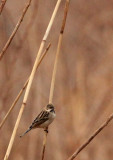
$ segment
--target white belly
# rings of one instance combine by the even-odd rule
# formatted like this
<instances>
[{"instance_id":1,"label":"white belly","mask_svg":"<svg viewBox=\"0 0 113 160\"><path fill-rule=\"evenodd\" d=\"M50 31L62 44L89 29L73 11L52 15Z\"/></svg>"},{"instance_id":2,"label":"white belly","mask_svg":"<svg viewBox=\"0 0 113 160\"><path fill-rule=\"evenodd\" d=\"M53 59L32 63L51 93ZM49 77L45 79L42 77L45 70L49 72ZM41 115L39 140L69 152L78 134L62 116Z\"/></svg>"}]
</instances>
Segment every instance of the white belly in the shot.
<instances>
[{"instance_id":1,"label":"white belly","mask_svg":"<svg viewBox=\"0 0 113 160\"><path fill-rule=\"evenodd\" d=\"M56 114L55 113L51 113L50 111L49 120L46 121L39 126L37 127L42 128L48 127L51 123L52 123L56 116Z\"/></svg>"}]
</instances>

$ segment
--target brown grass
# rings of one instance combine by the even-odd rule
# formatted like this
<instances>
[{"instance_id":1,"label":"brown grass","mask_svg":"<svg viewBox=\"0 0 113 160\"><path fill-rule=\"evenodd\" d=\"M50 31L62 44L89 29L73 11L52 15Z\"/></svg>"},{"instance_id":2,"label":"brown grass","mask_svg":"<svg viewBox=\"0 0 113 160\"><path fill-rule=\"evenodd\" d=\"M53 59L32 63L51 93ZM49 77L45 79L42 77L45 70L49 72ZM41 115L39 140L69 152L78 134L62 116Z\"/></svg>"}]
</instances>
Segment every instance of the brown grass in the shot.
<instances>
[{"instance_id":1,"label":"brown grass","mask_svg":"<svg viewBox=\"0 0 113 160\"><path fill-rule=\"evenodd\" d=\"M38 51L37 56L34 63L29 79L26 89L22 104L18 115L17 118L12 134L11 138L10 139L8 147L5 155L4 160L7 160L8 159L13 145L15 138L17 130L19 126L20 121L25 107L27 103L28 98L30 91L33 80L36 72L37 66L38 66L40 62L39 62L43 49L45 45L45 43L50 31L55 18L57 12L60 4L61 2L61 0L58 0L54 10L51 18L45 33L40 45L40 47Z\"/></svg>"},{"instance_id":2,"label":"brown grass","mask_svg":"<svg viewBox=\"0 0 113 160\"><path fill-rule=\"evenodd\" d=\"M76 151L83 144L84 144L102 123L106 121L107 117L112 113L113 103L113 56L113 51L112 47L113 41L113 12L113 0L106 1L104 0L95 0L89 1L77 0L71 2L62 45L60 52L54 91L53 101L56 108L56 118L53 124L50 125L47 140L45 159L50 160L61 160L66 159ZM20 26L19 29L9 47L0 64L0 122L1 122L22 86L29 76L39 47L54 7L56 3L56 0L50 1L40 1L34 0L28 10L23 21ZM41 159L43 136L43 131L39 129L33 131L20 140L19 136L23 131L27 129L33 120L44 106L48 103L53 65L55 57L56 48L58 41L59 31L61 26L64 4L66 2L62 0L60 7L50 34L47 40L53 43L50 52L42 62L40 68L36 74L29 95L27 103L16 134L11 154L10 154L9 159L23 160L24 159L31 160ZM109 160L113 159L113 148L112 141L113 129L112 122L97 135L86 148L81 151L76 158L78 160ZM0 17L0 50L2 50L16 25L26 0L14 1L7 0L6 4ZM21 104L22 105L23 95L18 102L15 108L8 118L7 122L0 131L1 138L0 143L0 160L4 157Z\"/></svg>"}]
</instances>

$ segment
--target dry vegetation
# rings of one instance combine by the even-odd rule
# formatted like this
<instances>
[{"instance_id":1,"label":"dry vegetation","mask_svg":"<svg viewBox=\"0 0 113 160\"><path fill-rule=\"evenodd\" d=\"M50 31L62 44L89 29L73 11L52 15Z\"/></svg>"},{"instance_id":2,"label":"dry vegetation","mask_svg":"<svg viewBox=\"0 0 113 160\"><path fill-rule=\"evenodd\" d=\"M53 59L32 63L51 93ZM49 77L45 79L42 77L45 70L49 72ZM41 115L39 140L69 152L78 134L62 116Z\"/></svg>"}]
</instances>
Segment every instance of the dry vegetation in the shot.
<instances>
[{"instance_id":1,"label":"dry vegetation","mask_svg":"<svg viewBox=\"0 0 113 160\"><path fill-rule=\"evenodd\" d=\"M113 42L113 0L89 0L85 1L81 0L71 0L67 22L59 59L53 101L56 108L57 117L53 124L50 126L47 141L45 159L50 160L61 160L68 159L69 156L102 124L112 112L113 100L113 51L112 46ZM36 56L37 50L38 50L52 13L56 3L56 0L48 1L43 1L33 0L28 10L20 27L5 54L0 62L0 122L1 122L18 93L31 72ZM63 14L63 11L65 0L62 1L49 36L46 42L52 42L52 46L39 67L34 79L28 99L27 105L22 116L13 147L10 155L9 160L32 160L41 159L43 135L43 130L34 130L21 139L19 137L20 134L24 132L43 107L48 103L51 79L58 40ZM113 138L113 121L78 155L77 160L113 160L113 146L112 142ZM7 1L0 17L0 51L1 51L11 34L25 6L26 0L14 1ZM0 131L1 140L0 141L0 160L2 160L5 154L16 120L23 99L23 95Z\"/></svg>"}]
</instances>

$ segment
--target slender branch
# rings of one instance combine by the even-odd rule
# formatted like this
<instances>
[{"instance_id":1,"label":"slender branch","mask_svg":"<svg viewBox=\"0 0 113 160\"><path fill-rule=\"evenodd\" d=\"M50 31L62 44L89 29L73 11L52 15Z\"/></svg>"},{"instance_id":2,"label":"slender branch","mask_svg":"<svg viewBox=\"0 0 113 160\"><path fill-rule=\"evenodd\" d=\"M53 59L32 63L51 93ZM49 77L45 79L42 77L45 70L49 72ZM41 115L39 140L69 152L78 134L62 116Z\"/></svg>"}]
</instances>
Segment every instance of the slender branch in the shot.
<instances>
[{"instance_id":1,"label":"slender branch","mask_svg":"<svg viewBox=\"0 0 113 160\"><path fill-rule=\"evenodd\" d=\"M41 43L39 50L37 54L37 56L32 70L29 80L26 90L24 97L23 102L20 109L17 119L16 123L14 127L12 135L9 143L8 148L5 155L4 160L7 160L10 154L14 141L16 134L20 121L21 118L25 107L27 102L28 97L32 83L32 82L34 78L37 66L39 62L39 59L44 47L45 43L50 31L55 18L57 12L60 4L61 2L61 0L58 0L54 10L48 26L44 36Z\"/></svg>"},{"instance_id":2,"label":"slender branch","mask_svg":"<svg viewBox=\"0 0 113 160\"><path fill-rule=\"evenodd\" d=\"M16 98L12 104L9 110L8 111L0 124L0 130L2 128L8 117L14 108L20 98L26 87L28 83L29 79L29 77L24 84L22 88L18 94ZM39 66L43 59L47 53L51 45L50 43L48 46L41 57L38 64L37 68L37 70Z\"/></svg>"},{"instance_id":3,"label":"slender branch","mask_svg":"<svg viewBox=\"0 0 113 160\"><path fill-rule=\"evenodd\" d=\"M43 142L43 146L42 155L42 160L44 160L45 151L47 139L48 132L45 131Z\"/></svg>"},{"instance_id":4,"label":"slender branch","mask_svg":"<svg viewBox=\"0 0 113 160\"><path fill-rule=\"evenodd\" d=\"M2 12L4 7L7 0L1 0L0 9L0 16Z\"/></svg>"},{"instance_id":5,"label":"slender branch","mask_svg":"<svg viewBox=\"0 0 113 160\"><path fill-rule=\"evenodd\" d=\"M30 5L32 0L28 0L28 2L25 6L21 15L13 31L5 45L0 53L0 60L1 60L5 53L12 41L20 26L27 11Z\"/></svg>"},{"instance_id":6,"label":"slender branch","mask_svg":"<svg viewBox=\"0 0 113 160\"><path fill-rule=\"evenodd\" d=\"M70 0L66 0L64 12L64 15L61 28L59 37L57 49L56 54L54 66L53 71L52 77L50 90L49 103L52 103L54 90L55 83L56 73L58 61L58 59L60 51L62 40L63 35L66 21L68 11L69 5Z\"/></svg>"},{"instance_id":7,"label":"slender branch","mask_svg":"<svg viewBox=\"0 0 113 160\"><path fill-rule=\"evenodd\" d=\"M52 103L53 99L53 96L55 84L56 74L58 62L58 59L61 47L62 40L65 26L67 16L69 5L70 0L66 0L65 4L64 15L61 27L59 38L57 48L55 60L54 65L52 77L50 91L49 99L49 103ZM42 160L44 160L45 150L46 145L47 137L48 132L45 132L45 133L43 141L43 145L42 156Z\"/></svg>"},{"instance_id":8,"label":"slender branch","mask_svg":"<svg viewBox=\"0 0 113 160\"><path fill-rule=\"evenodd\" d=\"M89 139L78 148L73 155L68 158L68 160L72 160L77 157L78 154L82 151L84 150L82 149L85 149L91 141L95 138L96 138L97 135L108 125L113 118L113 114L111 115L110 115L106 121L92 134Z\"/></svg>"}]
</instances>

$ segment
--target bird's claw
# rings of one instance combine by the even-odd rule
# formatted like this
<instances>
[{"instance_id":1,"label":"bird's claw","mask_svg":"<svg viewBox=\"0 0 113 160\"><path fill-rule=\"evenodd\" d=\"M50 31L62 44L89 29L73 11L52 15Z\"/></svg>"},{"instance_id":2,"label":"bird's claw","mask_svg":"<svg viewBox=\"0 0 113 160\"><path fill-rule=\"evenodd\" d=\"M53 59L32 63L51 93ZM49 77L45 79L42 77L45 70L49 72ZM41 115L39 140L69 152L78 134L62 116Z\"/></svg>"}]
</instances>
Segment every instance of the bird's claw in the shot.
<instances>
[{"instance_id":1,"label":"bird's claw","mask_svg":"<svg viewBox=\"0 0 113 160\"><path fill-rule=\"evenodd\" d=\"M47 128L43 130L46 131L44 132L48 133L48 128Z\"/></svg>"}]
</instances>

